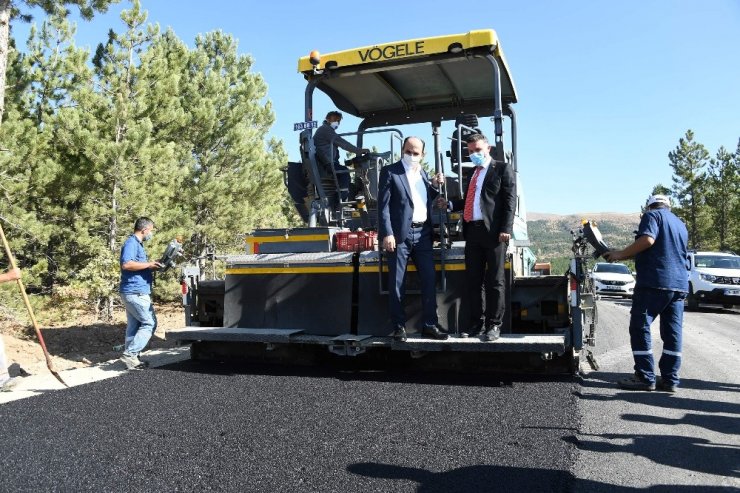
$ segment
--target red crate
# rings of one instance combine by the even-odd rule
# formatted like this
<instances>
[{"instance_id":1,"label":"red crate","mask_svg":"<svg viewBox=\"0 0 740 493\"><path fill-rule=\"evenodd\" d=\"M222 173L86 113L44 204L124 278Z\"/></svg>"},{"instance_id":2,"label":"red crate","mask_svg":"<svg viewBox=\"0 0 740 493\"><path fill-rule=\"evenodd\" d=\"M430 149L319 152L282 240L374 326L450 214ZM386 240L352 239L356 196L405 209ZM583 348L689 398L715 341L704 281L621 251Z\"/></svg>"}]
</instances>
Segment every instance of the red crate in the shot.
<instances>
[{"instance_id":1,"label":"red crate","mask_svg":"<svg viewBox=\"0 0 740 493\"><path fill-rule=\"evenodd\" d=\"M334 234L337 242L337 251L361 251L374 250L377 242L377 233L370 231L358 231L354 232L348 231L341 231Z\"/></svg>"}]
</instances>

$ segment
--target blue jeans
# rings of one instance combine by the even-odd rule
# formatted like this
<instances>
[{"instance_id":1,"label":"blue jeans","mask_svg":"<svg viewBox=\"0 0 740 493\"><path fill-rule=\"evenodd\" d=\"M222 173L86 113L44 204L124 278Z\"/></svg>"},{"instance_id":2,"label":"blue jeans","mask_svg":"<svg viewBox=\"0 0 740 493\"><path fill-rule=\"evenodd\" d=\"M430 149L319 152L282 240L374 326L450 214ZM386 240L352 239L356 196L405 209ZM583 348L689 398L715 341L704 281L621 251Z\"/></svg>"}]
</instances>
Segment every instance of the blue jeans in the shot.
<instances>
[{"instance_id":1,"label":"blue jeans","mask_svg":"<svg viewBox=\"0 0 740 493\"><path fill-rule=\"evenodd\" d=\"M127 321L124 350L124 355L137 356L145 348L157 326L157 321L150 295L146 294L123 294L122 292L121 297L126 309Z\"/></svg>"},{"instance_id":2,"label":"blue jeans","mask_svg":"<svg viewBox=\"0 0 740 493\"><path fill-rule=\"evenodd\" d=\"M663 344L663 350L659 363L660 372L664 382L670 385L679 385L678 373L681 365L682 329L685 293L681 292L648 288L638 288L634 290L629 330L636 372L647 382L655 382L654 364L651 337L650 326L656 317L660 316L660 333Z\"/></svg>"}]
</instances>

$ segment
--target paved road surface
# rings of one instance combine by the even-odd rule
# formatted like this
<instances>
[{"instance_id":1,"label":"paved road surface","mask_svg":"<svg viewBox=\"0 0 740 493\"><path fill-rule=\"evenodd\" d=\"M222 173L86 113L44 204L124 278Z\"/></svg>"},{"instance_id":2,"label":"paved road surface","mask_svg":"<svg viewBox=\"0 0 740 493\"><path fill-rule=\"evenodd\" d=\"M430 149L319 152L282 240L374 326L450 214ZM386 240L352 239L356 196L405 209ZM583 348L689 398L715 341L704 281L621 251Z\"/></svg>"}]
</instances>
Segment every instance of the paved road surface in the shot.
<instances>
[{"instance_id":1,"label":"paved road surface","mask_svg":"<svg viewBox=\"0 0 740 493\"><path fill-rule=\"evenodd\" d=\"M602 300L599 304L601 322L597 355L601 370L588 373L579 392L579 408L582 415L578 440L579 455L573 474L586 481L577 481L575 491L642 491L648 487L652 491L740 491L740 312L711 308L685 314L682 377L681 389L675 394L620 391L612 384L620 377L633 371L627 326L630 303ZM662 348L657 323L653 328L654 352L658 358Z\"/></svg>"},{"instance_id":2,"label":"paved road surface","mask_svg":"<svg viewBox=\"0 0 740 493\"><path fill-rule=\"evenodd\" d=\"M419 374L399 370L395 372L358 373L326 368L208 365L187 361L0 405L0 434L3 446L1 491L512 491L738 491L740 487L740 372L738 356L740 313L720 310L686 314L684 385L678 394L621 392L611 383L632 368L626 329L628 305L602 301L600 343L596 350L601 369L582 378Z\"/></svg>"}]
</instances>

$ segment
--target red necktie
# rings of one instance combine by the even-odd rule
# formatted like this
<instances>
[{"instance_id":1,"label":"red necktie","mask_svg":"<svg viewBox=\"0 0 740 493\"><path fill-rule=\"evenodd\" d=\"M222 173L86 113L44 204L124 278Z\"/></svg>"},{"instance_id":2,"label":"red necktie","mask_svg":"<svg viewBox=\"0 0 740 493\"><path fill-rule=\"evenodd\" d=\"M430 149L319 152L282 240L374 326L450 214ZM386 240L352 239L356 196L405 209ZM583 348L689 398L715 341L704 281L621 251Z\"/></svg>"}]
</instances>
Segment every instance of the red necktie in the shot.
<instances>
[{"instance_id":1,"label":"red necktie","mask_svg":"<svg viewBox=\"0 0 740 493\"><path fill-rule=\"evenodd\" d=\"M470 181L465 201L464 214L464 221L469 222L473 220L473 210L477 179L480 172L483 168L482 166L476 166L476 169Z\"/></svg>"}]
</instances>

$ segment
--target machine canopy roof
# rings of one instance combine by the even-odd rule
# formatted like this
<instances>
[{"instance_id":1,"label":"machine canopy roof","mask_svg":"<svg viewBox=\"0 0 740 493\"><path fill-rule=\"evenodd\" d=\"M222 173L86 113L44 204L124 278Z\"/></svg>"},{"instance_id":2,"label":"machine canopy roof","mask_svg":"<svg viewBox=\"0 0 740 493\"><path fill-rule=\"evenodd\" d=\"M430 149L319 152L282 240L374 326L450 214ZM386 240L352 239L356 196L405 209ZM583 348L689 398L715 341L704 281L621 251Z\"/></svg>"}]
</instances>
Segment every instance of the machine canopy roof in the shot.
<instances>
[{"instance_id":1,"label":"machine canopy roof","mask_svg":"<svg viewBox=\"0 0 740 493\"><path fill-rule=\"evenodd\" d=\"M482 116L490 116L494 113L495 87L493 66L485 57L491 53L500 67L502 110L506 113L507 104L517 102L516 90L505 58L496 34L494 30L476 30L467 33L387 43L320 55L320 61L315 70L308 55L299 59L298 68L307 80L315 82L317 88L329 96L338 109L363 119L367 127L447 120L453 120L461 114L472 113Z\"/></svg>"}]
</instances>

